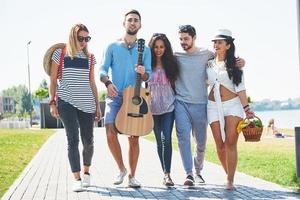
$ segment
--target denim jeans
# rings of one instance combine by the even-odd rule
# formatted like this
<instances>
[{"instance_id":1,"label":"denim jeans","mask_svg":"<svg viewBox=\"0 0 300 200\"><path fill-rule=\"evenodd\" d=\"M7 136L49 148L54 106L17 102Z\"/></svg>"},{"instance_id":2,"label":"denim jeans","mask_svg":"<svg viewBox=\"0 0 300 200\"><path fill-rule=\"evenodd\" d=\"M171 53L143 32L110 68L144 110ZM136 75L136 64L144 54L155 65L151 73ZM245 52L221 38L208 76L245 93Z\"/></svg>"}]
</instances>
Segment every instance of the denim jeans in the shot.
<instances>
[{"instance_id":1,"label":"denim jeans","mask_svg":"<svg viewBox=\"0 0 300 200\"><path fill-rule=\"evenodd\" d=\"M119 110L120 110L121 107L123 102L123 97L120 95L119 95L115 97L111 97L107 96L106 99L105 113L104 120L104 124L112 124L114 123Z\"/></svg>"},{"instance_id":2,"label":"denim jeans","mask_svg":"<svg viewBox=\"0 0 300 200\"><path fill-rule=\"evenodd\" d=\"M207 136L207 104L197 104L187 103L182 101L176 100L175 103L175 119L177 136L178 140L178 144L184 168L187 174L192 173L193 171L193 165L190 138L191 131L194 138L195 143L196 143L194 159L195 170L198 175L201 171L203 169L203 165L205 153L205 148Z\"/></svg>"},{"instance_id":3,"label":"denim jeans","mask_svg":"<svg viewBox=\"0 0 300 200\"><path fill-rule=\"evenodd\" d=\"M64 126L66 132L68 145L68 157L72 172L78 172L81 170L80 163L79 148L78 150L79 140L79 128L80 130L81 139L83 146L83 153L82 151L83 159L83 164L86 166L90 166L94 150L93 130L95 113L86 113L80 110L68 103L64 101L59 98L58 101L58 110L60 118Z\"/></svg>"},{"instance_id":4,"label":"denim jeans","mask_svg":"<svg viewBox=\"0 0 300 200\"><path fill-rule=\"evenodd\" d=\"M153 129L155 134L157 145L157 150L160 160L162 168L165 174L166 173L170 173L171 164L172 152L172 132L174 121L174 111L160 115L153 115L154 123L154 129Z\"/></svg>"}]
</instances>

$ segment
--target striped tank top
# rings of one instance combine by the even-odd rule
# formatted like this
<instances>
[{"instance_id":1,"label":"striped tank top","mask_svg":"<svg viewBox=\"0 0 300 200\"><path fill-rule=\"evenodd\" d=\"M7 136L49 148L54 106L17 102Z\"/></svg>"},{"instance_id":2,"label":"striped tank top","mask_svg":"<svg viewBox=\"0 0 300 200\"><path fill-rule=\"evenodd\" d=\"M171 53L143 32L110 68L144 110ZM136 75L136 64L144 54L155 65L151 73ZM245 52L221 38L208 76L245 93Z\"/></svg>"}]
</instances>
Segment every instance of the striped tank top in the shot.
<instances>
[{"instance_id":1,"label":"striped tank top","mask_svg":"<svg viewBox=\"0 0 300 200\"><path fill-rule=\"evenodd\" d=\"M58 97L64 101L69 103L80 110L87 113L95 113L96 107L95 103L95 99L90 85L90 69L91 65L95 66L96 62L94 57L90 59L82 52L84 51L79 51L72 59L66 53L63 60L62 65L62 77L59 81L57 92ZM53 54L52 59L55 63L59 65L60 57L62 49L56 49Z\"/></svg>"}]
</instances>

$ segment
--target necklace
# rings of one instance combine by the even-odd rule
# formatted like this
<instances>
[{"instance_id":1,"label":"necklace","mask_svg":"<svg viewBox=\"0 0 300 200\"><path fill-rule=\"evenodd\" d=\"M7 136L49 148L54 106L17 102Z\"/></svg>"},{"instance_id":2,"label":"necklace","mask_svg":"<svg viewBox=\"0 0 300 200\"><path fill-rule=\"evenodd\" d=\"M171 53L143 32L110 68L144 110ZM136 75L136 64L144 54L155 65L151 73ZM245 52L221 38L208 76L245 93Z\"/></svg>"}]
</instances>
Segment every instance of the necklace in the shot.
<instances>
[{"instance_id":1,"label":"necklace","mask_svg":"<svg viewBox=\"0 0 300 200\"><path fill-rule=\"evenodd\" d=\"M129 43L126 39L125 37L124 40L124 41L127 48L130 49L134 46L137 40L136 38L132 43Z\"/></svg>"}]
</instances>

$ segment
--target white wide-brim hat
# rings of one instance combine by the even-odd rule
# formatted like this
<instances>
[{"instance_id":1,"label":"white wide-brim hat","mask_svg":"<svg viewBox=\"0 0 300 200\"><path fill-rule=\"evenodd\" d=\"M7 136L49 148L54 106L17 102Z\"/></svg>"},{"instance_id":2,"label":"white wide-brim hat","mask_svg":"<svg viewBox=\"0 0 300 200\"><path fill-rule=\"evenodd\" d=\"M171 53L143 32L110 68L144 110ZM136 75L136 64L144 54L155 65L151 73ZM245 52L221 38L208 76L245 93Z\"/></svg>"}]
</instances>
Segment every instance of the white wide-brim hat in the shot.
<instances>
[{"instance_id":1,"label":"white wide-brim hat","mask_svg":"<svg viewBox=\"0 0 300 200\"><path fill-rule=\"evenodd\" d=\"M233 42L234 38L232 36L232 32L230 30L226 29L218 29L213 39L212 40L212 41L219 40L232 40Z\"/></svg>"},{"instance_id":2,"label":"white wide-brim hat","mask_svg":"<svg viewBox=\"0 0 300 200\"><path fill-rule=\"evenodd\" d=\"M43 66L46 73L50 76L51 72L52 56L55 50L59 48L63 49L66 45L65 43L59 43L52 45L46 52L43 59Z\"/></svg>"}]
</instances>

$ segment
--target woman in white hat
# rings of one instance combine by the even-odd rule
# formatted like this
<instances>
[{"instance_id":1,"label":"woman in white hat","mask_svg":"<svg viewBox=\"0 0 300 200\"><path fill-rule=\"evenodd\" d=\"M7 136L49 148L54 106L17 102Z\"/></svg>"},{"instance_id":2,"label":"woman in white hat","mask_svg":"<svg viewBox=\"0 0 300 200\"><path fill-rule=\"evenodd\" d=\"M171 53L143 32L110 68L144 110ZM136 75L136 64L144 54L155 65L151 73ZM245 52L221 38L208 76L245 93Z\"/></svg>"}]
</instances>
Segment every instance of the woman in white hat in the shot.
<instances>
[{"instance_id":1,"label":"woman in white hat","mask_svg":"<svg viewBox=\"0 0 300 200\"><path fill-rule=\"evenodd\" d=\"M248 104L245 86L244 83L243 72L240 68L236 67L235 46L233 42L234 40L230 30L224 29L220 29L213 39L215 52L215 58L209 61L207 67L208 83L210 87L207 108L208 118L208 122L210 125L216 145L218 157L227 175L226 189L230 190L234 189L234 176L236 169L238 156L237 155L237 148L238 134L236 128L240 120L244 118L245 113L248 119L254 116Z\"/></svg>"},{"instance_id":2,"label":"woman in white hat","mask_svg":"<svg viewBox=\"0 0 300 200\"><path fill-rule=\"evenodd\" d=\"M74 176L73 191L81 191L82 187L86 187L90 185L90 177L89 170L94 150L93 131L94 119L100 119L100 112L96 85L94 78L94 66L96 63L94 56L88 52L87 45L91 38L88 30L86 26L82 24L77 24L70 30L69 40L65 48L60 48L55 50L52 57L51 73L50 78L50 103L49 101L51 115L54 117L59 117L62 121L66 132L68 144L68 156L70 165ZM80 172L81 170L80 163L80 159L78 147L79 141L79 127L83 147L83 180L81 180ZM59 77L59 84L57 84L57 77Z\"/></svg>"}]
</instances>

